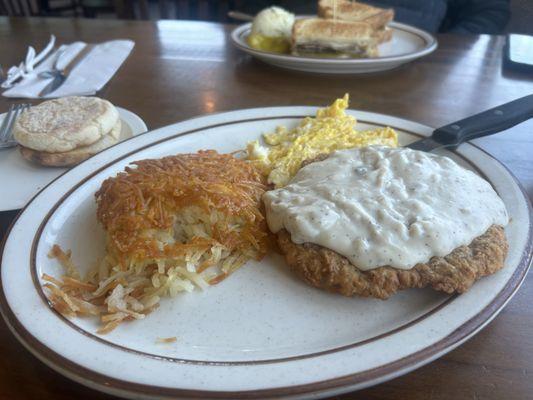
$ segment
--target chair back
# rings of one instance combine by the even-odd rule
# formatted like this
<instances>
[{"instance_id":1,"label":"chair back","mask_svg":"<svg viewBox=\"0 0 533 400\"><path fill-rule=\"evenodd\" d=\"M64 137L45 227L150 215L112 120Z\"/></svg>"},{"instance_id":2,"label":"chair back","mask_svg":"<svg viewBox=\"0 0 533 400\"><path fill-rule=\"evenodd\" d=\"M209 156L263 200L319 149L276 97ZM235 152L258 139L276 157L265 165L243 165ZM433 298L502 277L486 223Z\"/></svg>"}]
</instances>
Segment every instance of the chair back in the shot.
<instances>
[{"instance_id":1,"label":"chair back","mask_svg":"<svg viewBox=\"0 0 533 400\"><path fill-rule=\"evenodd\" d=\"M533 1L529 0L511 0L510 4L511 8L511 17L508 25L506 31L510 33L521 33L526 34L533 35Z\"/></svg>"},{"instance_id":2,"label":"chair back","mask_svg":"<svg viewBox=\"0 0 533 400\"><path fill-rule=\"evenodd\" d=\"M143 20L172 19L203 20L221 22L228 22L227 12L236 8L236 0L157 0L156 2L145 0L116 0L117 12L118 17L124 19L139 19Z\"/></svg>"},{"instance_id":3,"label":"chair back","mask_svg":"<svg viewBox=\"0 0 533 400\"><path fill-rule=\"evenodd\" d=\"M37 16L42 14L42 12L39 1L35 0L0 0L0 15L15 16Z\"/></svg>"}]
</instances>

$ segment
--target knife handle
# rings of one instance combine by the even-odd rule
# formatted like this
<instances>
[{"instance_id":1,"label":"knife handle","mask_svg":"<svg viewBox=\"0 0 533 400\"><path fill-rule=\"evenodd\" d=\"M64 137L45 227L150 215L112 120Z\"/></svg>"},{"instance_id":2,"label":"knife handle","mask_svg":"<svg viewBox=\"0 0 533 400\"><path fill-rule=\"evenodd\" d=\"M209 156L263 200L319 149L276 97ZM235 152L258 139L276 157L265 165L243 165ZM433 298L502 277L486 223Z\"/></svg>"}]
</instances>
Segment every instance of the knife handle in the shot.
<instances>
[{"instance_id":1,"label":"knife handle","mask_svg":"<svg viewBox=\"0 0 533 400\"><path fill-rule=\"evenodd\" d=\"M469 140L489 135L505 130L533 117L533 95L529 95L518 99L464 119L439 128L433 132L432 138L443 144L449 144L453 146L457 146L462 143Z\"/></svg>"}]
</instances>

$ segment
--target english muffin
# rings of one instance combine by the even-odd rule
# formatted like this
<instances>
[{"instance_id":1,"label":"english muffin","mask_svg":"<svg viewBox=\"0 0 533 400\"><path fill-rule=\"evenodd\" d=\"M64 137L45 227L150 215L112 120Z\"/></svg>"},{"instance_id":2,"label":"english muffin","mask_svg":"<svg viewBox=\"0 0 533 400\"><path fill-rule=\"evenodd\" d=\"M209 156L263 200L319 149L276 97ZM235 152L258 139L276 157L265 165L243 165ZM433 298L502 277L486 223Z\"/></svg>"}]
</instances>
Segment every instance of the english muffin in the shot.
<instances>
[{"instance_id":1,"label":"english muffin","mask_svg":"<svg viewBox=\"0 0 533 400\"><path fill-rule=\"evenodd\" d=\"M119 141L122 123L119 119L110 132L97 141L87 146L82 146L70 151L53 153L34 150L20 145L20 151L22 156L29 161L37 163L44 166L59 167L73 166L109 147L115 144Z\"/></svg>"},{"instance_id":2,"label":"english muffin","mask_svg":"<svg viewBox=\"0 0 533 400\"><path fill-rule=\"evenodd\" d=\"M14 126L14 137L21 146L34 150L50 153L67 152L82 146L87 146L96 142L109 133L117 123L119 117L117 109L108 101L94 97L81 97L75 96L49 100L44 102L25 111L17 120Z\"/></svg>"}]
</instances>

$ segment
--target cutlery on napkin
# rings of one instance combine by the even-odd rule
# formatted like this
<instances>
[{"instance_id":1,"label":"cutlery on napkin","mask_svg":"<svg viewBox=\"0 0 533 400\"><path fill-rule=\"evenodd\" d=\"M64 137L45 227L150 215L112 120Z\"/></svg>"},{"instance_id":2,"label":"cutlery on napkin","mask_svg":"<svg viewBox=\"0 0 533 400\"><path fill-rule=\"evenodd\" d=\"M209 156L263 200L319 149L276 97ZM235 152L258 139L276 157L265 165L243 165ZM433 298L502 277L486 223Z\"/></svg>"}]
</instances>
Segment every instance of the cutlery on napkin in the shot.
<instances>
[{"instance_id":1,"label":"cutlery on napkin","mask_svg":"<svg viewBox=\"0 0 533 400\"><path fill-rule=\"evenodd\" d=\"M33 73L34 68L54 49L56 39L54 35L51 35L49 42L41 52L37 54L33 46L29 46L24 62L16 66L9 68L6 79L1 84L1 88L10 88L20 79L28 75Z\"/></svg>"},{"instance_id":2,"label":"cutlery on napkin","mask_svg":"<svg viewBox=\"0 0 533 400\"><path fill-rule=\"evenodd\" d=\"M53 92L59 88L66 80L71 72L79 63L83 61L88 54L92 51L94 45L87 44L83 49L79 51L77 55L66 65L61 69L58 68L63 53L58 54L52 70L39 73L39 78L52 78L51 82L41 90L38 97L42 97Z\"/></svg>"},{"instance_id":3,"label":"cutlery on napkin","mask_svg":"<svg viewBox=\"0 0 533 400\"><path fill-rule=\"evenodd\" d=\"M34 69L32 74L27 75L17 84L1 94L6 97L29 98L51 98L75 95L94 95L110 80L133 49L135 43L130 40L115 40L94 45L89 54L74 66L61 86L47 95L40 97L41 91L53 81L54 77L42 79L39 74L53 69L58 54L62 54L56 68L61 70L68 66L87 45L83 42L77 42L59 47L56 52L42 62Z\"/></svg>"}]
</instances>

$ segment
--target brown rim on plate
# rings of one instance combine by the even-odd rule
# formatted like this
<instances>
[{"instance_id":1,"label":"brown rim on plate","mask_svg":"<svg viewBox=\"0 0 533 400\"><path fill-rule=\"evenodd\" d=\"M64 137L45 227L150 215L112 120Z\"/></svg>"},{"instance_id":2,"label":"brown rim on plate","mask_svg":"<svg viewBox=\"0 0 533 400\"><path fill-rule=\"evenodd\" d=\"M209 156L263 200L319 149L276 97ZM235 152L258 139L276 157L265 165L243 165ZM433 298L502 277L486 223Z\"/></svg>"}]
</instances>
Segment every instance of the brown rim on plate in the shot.
<instances>
[{"instance_id":1,"label":"brown rim on plate","mask_svg":"<svg viewBox=\"0 0 533 400\"><path fill-rule=\"evenodd\" d=\"M397 373L406 372L430 361L444 352L453 348L474 334L492 319L518 289L528 271L533 254L533 227L530 219L529 224L527 245L515 270L503 289L497 294L493 301L476 315L440 341L417 352L388 364L358 373L319 382L280 388L234 392L224 391L208 391L172 388L140 384L112 378L86 368L73 362L50 349L29 333L16 318L7 301L0 276L0 310L11 331L32 353L52 368L83 384L122 393L170 396L228 398L250 398L262 396L289 396L352 386L378 380ZM36 247L40 234L49 218L66 197L98 172L123 159L144 149L180 136L215 127L259 120L293 118L301 118L305 116L277 116L235 121L207 126L167 137L127 153L100 168L83 179L67 192L53 207L40 225L32 244L31 267L32 278L40 296L44 296L36 275L35 254ZM503 166L519 187L528 207L531 217L531 204L521 185L507 167L478 146L472 145ZM295 359L313 357L364 344L360 342L354 344L309 355L297 356L288 359ZM38 195L38 193L24 208L12 223L3 240L0 256L0 266L5 244L12 229L19 217ZM264 361L214 364L203 360L202 364L213 365L235 365L264 363ZM404 325L374 338L367 339L364 343L392 334L408 327ZM433 313L451 301L456 296L452 296L429 312ZM462 155L455 153L474 167L477 171L481 172L476 165ZM425 318L426 314L405 325L410 326ZM424 136L401 128L394 128L419 137ZM184 363L188 360L173 359L168 361ZM380 126L370 121L359 120L361 122ZM159 359L166 359L165 357L150 355ZM93 335L82 330L84 334ZM284 359L269 362L284 361Z\"/></svg>"}]
</instances>

